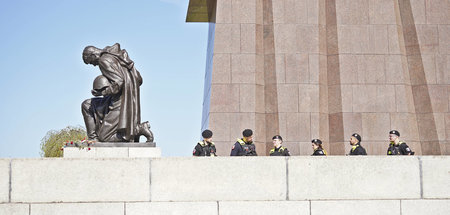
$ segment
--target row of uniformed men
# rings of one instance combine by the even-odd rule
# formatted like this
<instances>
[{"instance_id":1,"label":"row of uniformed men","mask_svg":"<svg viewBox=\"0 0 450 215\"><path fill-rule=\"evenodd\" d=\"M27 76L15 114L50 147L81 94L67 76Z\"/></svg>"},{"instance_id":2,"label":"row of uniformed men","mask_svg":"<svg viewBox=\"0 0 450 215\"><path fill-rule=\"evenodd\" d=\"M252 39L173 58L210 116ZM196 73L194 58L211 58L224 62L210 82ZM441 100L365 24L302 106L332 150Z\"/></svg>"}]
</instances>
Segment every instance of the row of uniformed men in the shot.
<instances>
[{"instance_id":1,"label":"row of uniformed men","mask_svg":"<svg viewBox=\"0 0 450 215\"><path fill-rule=\"evenodd\" d=\"M252 141L253 131L249 129L245 129L243 132L243 138L238 139L236 143L232 147L230 156L257 156L256 147ZM202 132L203 140L198 142L194 149L193 154L195 156L216 156L216 149L214 144L212 141L213 132L207 129ZM389 137L390 143L387 151L387 155L415 155L407 144L399 139L400 133L395 130L389 131ZM289 150L286 147L282 146L283 138L279 135L275 135L272 139L274 146L270 151L270 156L290 156ZM359 134L355 133L351 135L349 142L352 147L348 155L367 155L366 150L361 145L362 138ZM321 139L312 139L313 156L326 156L327 152L323 148Z\"/></svg>"}]
</instances>

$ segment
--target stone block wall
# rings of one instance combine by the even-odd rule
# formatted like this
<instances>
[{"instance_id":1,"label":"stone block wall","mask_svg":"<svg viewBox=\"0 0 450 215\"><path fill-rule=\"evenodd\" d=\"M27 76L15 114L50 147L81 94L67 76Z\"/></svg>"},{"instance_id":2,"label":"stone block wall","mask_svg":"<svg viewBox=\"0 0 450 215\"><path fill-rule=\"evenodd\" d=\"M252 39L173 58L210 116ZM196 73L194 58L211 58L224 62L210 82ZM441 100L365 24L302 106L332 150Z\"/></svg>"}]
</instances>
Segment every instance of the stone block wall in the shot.
<instances>
[{"instance_id":1,"label":"stone block wall","mask_svg":"<svg viewBox=\"0 0 450 215\"><path fill-rule=\"evenodd\" d=\"M209 93L205 98L202 130L208 128L214 131L219 155L228 155L235 140L240 137L243 129L250 128L256 132L254 137L259 154L265 154L272 147L271 137L276 134L283 136L286 145L294 155L312 155L310 140L318 137L325 142L325 147L332 155L344 155L350 150L348 140L351 134L356 132L363 136L363 144L371 155L381 155L386 153L388 132L392 129L400 130L403 139L419 154L429 155L450 154L447 149L450 142L450 92L449 51L450 41L449 28L450 20L448 10L450 4L449 0L204 0L212 10L209 21L215 26L210 34L213 50L207 67L210 80L205 78L205 92Z\"/></svg>"},{"instance_id":2,"label":"stone block wall","mask_svg":"<svg viewBox=\"0 0 450 215\"><path fill-rule=\"evenodd\" d=\"M381 157L376 156L356 157L311 157L260 157L246 158L240 157L192 158L119 158L39 159L0 159L0 214L17 215L44 215L63 214L104 215L177 214L287 214L305 215L334 214L391 214L395 215L442 214L450 214L450 157L439 156L433 157Z\"/></svg>"}]
</instances>

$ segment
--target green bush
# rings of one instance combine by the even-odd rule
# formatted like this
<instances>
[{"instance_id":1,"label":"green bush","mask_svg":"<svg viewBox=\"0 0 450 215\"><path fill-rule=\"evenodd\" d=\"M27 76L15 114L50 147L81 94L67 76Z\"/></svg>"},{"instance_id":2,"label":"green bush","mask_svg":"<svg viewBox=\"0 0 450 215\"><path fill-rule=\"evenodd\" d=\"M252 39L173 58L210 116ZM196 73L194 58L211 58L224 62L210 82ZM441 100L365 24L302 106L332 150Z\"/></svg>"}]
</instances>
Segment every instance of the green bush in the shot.
<instances>
[{"instance_id":1,"label":"green bush","mask_svg":"<svg viewBox=\"0 0 450 215\"><path fill-rule=\"evenodd\" d=\"M61 150L65 143L73 141L78 141L86 138L86 132L84 128L80 126L76 127L72 126L69 126L65 128L58 131L54 130L48 131L44 138L42 138L41 143L41 149L40 153L41 157L63 157L63 151Z\"/></svg>"}]
</instances>

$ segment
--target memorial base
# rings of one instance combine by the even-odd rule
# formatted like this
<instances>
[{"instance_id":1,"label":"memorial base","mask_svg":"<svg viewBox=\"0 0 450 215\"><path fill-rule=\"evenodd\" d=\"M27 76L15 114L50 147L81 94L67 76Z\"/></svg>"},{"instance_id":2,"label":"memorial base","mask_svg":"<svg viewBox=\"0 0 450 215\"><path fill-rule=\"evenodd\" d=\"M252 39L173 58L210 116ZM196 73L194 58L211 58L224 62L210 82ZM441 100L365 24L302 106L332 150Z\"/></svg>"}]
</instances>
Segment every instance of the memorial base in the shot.
<instances>
[{"instance_id":1,"label":"memorial base","mask_svg":"<svg viewBox=\"0 0 450 215\"><path fill-rule=\"evenodd\" d=\"M150 158L161 157L161 150L159 147L155 147L156 144L154 142L148 143L138 143L116 142L104 142L100 143L95 143L89 146L82 147L71 145L65 146L63 156L65 158Z\"/></svg>"}]
</instances>

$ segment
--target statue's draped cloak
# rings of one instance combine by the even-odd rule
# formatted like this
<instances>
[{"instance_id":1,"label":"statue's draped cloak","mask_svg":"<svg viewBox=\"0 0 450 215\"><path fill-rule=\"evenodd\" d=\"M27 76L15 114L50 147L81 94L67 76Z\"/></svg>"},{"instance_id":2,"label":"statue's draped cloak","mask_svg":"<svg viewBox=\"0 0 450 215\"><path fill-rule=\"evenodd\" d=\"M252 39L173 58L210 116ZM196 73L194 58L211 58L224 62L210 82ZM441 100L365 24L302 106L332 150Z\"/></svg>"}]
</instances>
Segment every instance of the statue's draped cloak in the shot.
<instances>
[{"instance_id":1,"label":"statue's draped cloak","mask_svg":"<svg viewBox=\"0 0 450 215\"><path fill-rule=\"evenodd\" d=\"M117 128L119 132L123 133L123 138L128 141L132 141L136 134L136 127L140 122L140 95L139 88L143 81L139 73L134 66L134 62L130 59L126 50L121 50L120 45L116 43L112 46L108 46L103 49L99 61L99 66L102 73L111 83L113 91L111 92L121 94L120 98L121 102Z\"/></svg>"}]
</instances>

